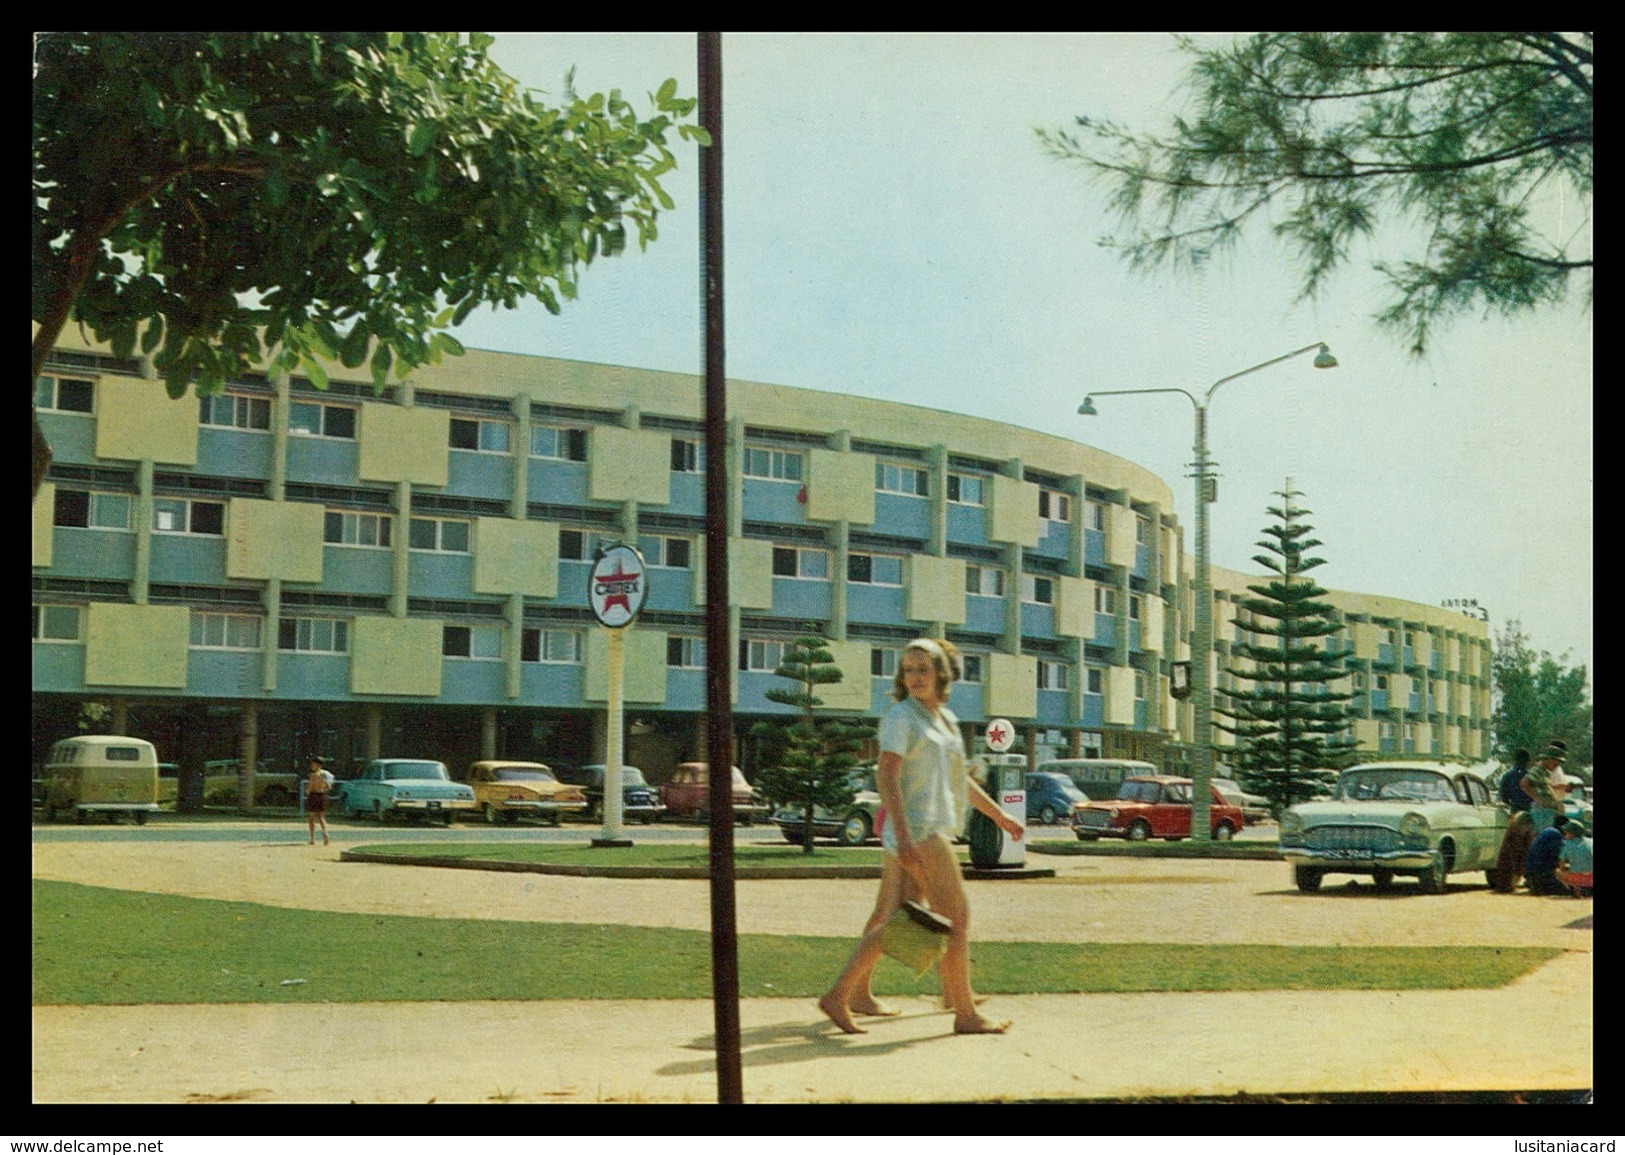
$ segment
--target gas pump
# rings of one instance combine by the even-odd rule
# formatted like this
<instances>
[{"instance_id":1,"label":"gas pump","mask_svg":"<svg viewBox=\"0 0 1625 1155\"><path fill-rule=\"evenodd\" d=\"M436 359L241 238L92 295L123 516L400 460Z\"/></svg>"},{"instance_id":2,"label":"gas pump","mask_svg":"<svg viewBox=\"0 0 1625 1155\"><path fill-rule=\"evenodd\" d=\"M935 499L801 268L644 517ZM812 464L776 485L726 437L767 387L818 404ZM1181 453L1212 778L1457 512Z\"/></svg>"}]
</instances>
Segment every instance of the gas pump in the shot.
<instances>
[{"instance_id":1,"label":"gas pump","mask_svg":"<svg viewBox=\"0 0 1625 1155\"><path fill-rule=\"evenodd\" d=\"M1024 827L1026 823L1025 776L1028 761L1025 755L1007 753L1015 738L1015 728L1007 719L995 718L988 722L984 740L991 752L980 759L985 769L983 789L1004 812ZM972 864L977 867L1021 867L1025 865L1025 840L1017 840L1004 833L993 821L979 811L972 811L968 834Z\"/></svg>"}]
</instances>

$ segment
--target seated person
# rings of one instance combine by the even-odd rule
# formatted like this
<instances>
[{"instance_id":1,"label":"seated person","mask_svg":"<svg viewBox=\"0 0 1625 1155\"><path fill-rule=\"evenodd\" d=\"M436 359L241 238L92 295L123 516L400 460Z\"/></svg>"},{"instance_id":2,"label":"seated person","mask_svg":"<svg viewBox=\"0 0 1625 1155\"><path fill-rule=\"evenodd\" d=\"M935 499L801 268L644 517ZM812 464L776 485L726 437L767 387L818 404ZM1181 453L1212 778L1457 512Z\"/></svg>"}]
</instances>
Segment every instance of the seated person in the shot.
<instances>
[{"instance_id":1,"label":"seated person","mask_svg":"<svg viewBox=\"0 0 1625 1155\"><path fill-rule=\"evenodd\" d=\"M1583 825L1579 821L1570 820L1563 826L1564 840L1559 852L1559 863L1555 872L1557 879L1576 897L1590 897L1592 893L1592 880L1593 860L1591 839L1585 837Z\"/></svg>"},{"instance_id":2,"label":"seated person","mask_svg":"<svg viewBox=\"0 0 1625 1155\"><path fill-rule=\"evenodd\" d=\"M1556 873L1565 836L1561 828L1549 826L1535 834L1526 857L1524 867L1525 882L1529 893L1540 895L1566 895L1570 892L1557 878Z\"/></svg>"}]
</instances>

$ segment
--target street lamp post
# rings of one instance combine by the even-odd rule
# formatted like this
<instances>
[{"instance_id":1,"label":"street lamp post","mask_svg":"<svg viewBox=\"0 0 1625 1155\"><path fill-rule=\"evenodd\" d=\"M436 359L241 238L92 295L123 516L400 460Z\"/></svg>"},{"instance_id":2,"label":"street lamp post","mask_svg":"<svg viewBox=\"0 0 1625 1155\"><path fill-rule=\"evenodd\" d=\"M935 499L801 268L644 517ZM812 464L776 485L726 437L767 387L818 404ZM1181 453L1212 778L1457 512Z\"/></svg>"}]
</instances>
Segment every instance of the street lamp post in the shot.
<instances>
[{"instance_id":1,"label":"street lamp post","mask_svg":"<svg viewBox=\"0 0 1625 1155\"><path fill-rule=\"evenodd\" d=\"M1199 842L1211 839L1212 722L1213 682L1211 664L1213 645L1213 612L1210 573L1210 532L1207 506L1216 499L1216 479L1207 446L1207 412L1214 394L1223 384L1317 349L1315 368L1332 368L1338 364L1325 343L1316 342L1217 380L1200 397L1182 388L1097 391L1086 396L1077 413L1084 415L1098 415L1092 403L1095 397L1158 393L1179 393L1190 399L1195 411L1195 439L1192 475L1195 480L1196 585L1194 615L1195 634L1192 658L1191 697L1193 704L1192 839Z\"/></svg>"}]
</instances>

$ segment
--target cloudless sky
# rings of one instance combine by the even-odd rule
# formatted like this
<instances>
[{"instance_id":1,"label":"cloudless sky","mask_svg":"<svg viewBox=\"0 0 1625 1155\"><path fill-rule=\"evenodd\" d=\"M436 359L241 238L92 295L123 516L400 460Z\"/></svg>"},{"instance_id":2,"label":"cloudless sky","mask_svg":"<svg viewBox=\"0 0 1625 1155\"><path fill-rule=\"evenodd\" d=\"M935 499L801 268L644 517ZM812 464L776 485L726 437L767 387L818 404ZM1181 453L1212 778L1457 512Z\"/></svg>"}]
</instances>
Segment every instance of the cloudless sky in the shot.
<instances>
[{"instance_id":1,"label":"cloudless sky","mask_svg":"<svg viewBox=\"0 0 1625 1155\"><path fill-rule=\"evenodd\" d=\"M1471 597L1487 608L1493 630L1519 619L1536 647L1592 664L1592 318L1580 300L1513 320L1466 315L1440 330L1424 360L1370 320L1385 301L1369 260L1399 254L1400 232L1382 234L1315 302L1297 303L1291 257L1261 230L1196 273L1136 274L1098 240L1113 229L1100 185L1041 151L1034 128L1069 126L1081 112L1160 132L1180 109L1185 57L1167 34L723 34L727 370L729 377L869 396L1002 420L1085 442L1145 466L1168 481L1193 551L1192 405L1176 394L1098 399L1098 418L1075 414L1090 390L1180 387L1200 395L1213 381L1315 341L1328 341L1341 367L1315 371L1308 355L1224 385L1212 402L1208 442L1221 476L1212 518L1213 563L1248 574L1273 495L1290 475L1323 547L1322 585L1432 604ZM471 316L457 335L473 347L691 373L701 372L697 149L678 144L679 168L664 181L678 208L661 216L656 244L584 270L580 297L554 318L539 306ZM697 94L693 34L499 34L494 57L513 75L557 100L571 65L578 93L620 89L641 111L666 76ZM1542 209L1564 236L1589 226L1583 206L1550 197Z\"/></svg>"}]
</instances>

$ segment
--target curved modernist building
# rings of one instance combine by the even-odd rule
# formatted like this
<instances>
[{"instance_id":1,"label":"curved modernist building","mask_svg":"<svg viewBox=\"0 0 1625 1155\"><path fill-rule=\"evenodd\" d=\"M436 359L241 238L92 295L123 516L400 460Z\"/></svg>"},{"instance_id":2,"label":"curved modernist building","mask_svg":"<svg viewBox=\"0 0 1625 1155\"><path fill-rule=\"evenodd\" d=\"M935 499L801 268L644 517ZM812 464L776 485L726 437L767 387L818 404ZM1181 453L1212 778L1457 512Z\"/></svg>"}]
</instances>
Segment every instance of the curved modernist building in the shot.
<instances>
[{"instance_id":1,"label":"curved modernist building","mask_svg":"<svg viewBox=\"0 0 1625 1155\"><path fill-rule=\"evenodd\" d=\"M485 755L590 763L604 749L607 639L588 609L587 575L600 542L637 542L651 568L647 602L626 643L627 759L655 774L704 750L704 509L701 381L692 376L474 350L383 392L335 365L325 392L298 378L242 377L217 397L174 400L139 365L67 339L35 387L40 419L57 457L33 510L35 759L94 703L110 712L97 726L152 738L168 759L241 758L286 768L314 749L345 762L388 753L440 758L455 767ZM831 707L877 715L885 708L900 645L920 633L950 638L969 658L952 704L968 726L998 715L1025 725L1033 746L1178 763L1189 721L1168 694L1168 664L1188 656L1189 569L1167 482L1132 463L1069 440L992 421L870 399L740 381L729 382L730 610L741 765L753 770L749 721L785 710L764 698L786 642L816 622L847 677L822 692ZM1340 594L1366 699L1360 742L1474 756L1483 750L1488 704L1487 644L1476 622L1410 603Z\"/></svg>"}]
</instances>

